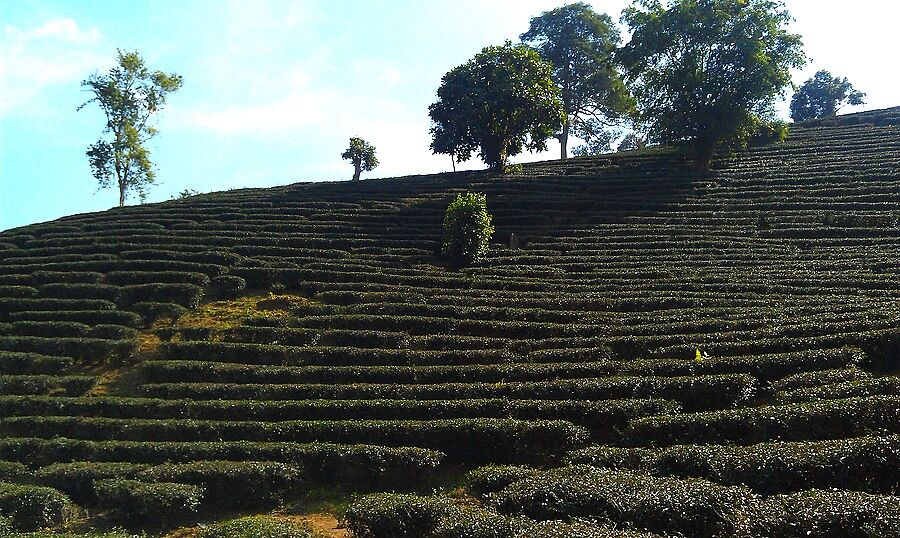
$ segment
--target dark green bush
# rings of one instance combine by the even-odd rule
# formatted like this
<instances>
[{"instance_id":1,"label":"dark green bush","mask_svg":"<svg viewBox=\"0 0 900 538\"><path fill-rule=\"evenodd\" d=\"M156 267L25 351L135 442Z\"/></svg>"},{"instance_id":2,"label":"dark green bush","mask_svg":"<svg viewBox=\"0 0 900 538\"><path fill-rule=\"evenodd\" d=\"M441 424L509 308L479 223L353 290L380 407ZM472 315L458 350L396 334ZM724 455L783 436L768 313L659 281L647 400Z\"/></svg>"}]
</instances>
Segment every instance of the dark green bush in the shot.
<instances>
[{"instance_id":1,"label":"dark green bush","mask_svg":"<svg viewBox=\"0 0 900 538\"><path fill-rule=\"evenodd\" d=\"M450 260L459 263L469 263L483 256L487 251L489 242L494 232L494 228L491 223L491 215L487 212L486 195L478 193L459 194L448 206L446 210L443 225L444 229L443 252Z\"/></svg>"},{"instance_id":2,"label":"dark green bush","mask_svg":"<svg viewBox=\"0 0 900 538\"><path fill-rule=\"evenodd\" d=\"M5 375L40 374L60 374L66 369L72 366L75 360L70 357L44 355L36 353L0 351L0 374Z\"/></svg>"},{"instance_id":3,"label":"dark green bush","mask_svg":"<svg viewBox=\"0 0 900 538\"><path fill-rule=\"evenodd\" d=\"M171 319L176 319L185 313L187 309L179 304L164 302L138 302L129 306L130 310L140 315L148 324L160 319L166 318Z\"/></svg>"},{"instance_id":4,"label":"dark green bush","mask_svg":"<svg viewBox=\"0 0 900 538\"><path fill-rule=\"evenodd\" d=\"M156 302L169 303L174 303L186 308L193 308L198 306L204 290L200 285L181 283L153 283L147 284L127 285L121 288L122 292L118 304L124 306L134 305L136 303Z\"/></svg>"},{"instance_id":5,"label":"dark green bush","mask_svg":"<svg viewBox=\"0 0 900 538\"><path fill-rule=\"evenodd\" d=\"M213 278L210 283L214 295L219 298L228 299L237 297L244 292L247 286L247 282L242 278L238 276L228 275L224 275Z\"/></svg>"},{"instance_id":6,"label":"dark green bush","mask_svg":"<svg viewBox=\"0 0 900 538\"><path fill-rule=\"evenodd\" d=\"M512 466L488 465L473 470L466 473L464 479L467 490L477 497L484 497L488 494L497 492L514 482L520 479L532 476L538 472L538 471L530 467L522 466Z\"/></svg>"},{"instance_id":7,"label":"dark green bush","mask_svg":"<svg viewBox=\"0 0 900 538\"><path fill-rule=\"evenodd\" d=\"M798 373L785 377L776 381L771 384L771 388L776 391L785 391L818 386L849 381L854 381L871 378L871 374L857 367L841 368L823 370L818 369Z\"/></svg>"},{"instance_id":8,"label":"dark green bush","mask_svg":"<svg viewBox=\"0 0 900 538\"><path fill-rule=\"evenodd\" d=\"M9 298L19 297L24 298L37 296L38 292L37 289L29 286L9 285L0 285L0 297Z\"/></svg>"},{"instance_id":9,"label":"dark green bush","mask_svg":"<svg viewBox=\"0 0 900 538\"><path fill-rule=\"evenodd\" d=\"M117 310L81 310L77 311L21 311L10 314L11 320L52 321L72 321L92 325L109 324L136 327L140 325L142 320L140 316L132 312Z\"/></svg>"},{"instance_id":10,"label":"dark green bush","mask_svg":"<svg viewBox=\"0 0 900 538\"><path fill-rule=\"evenodd\" d=\"M744 487L723 486L707 481L694 479L658 478L627 471L615 471L587 466L574 466L543 472L516 482L492 496L500 512L509 515L519 514L538 520L566 520L577 517L584 517L611 524L622 524L661 533L676 533L696 537L732 536L743 522L746 510L759 504L760 499Z\"/></svg>"},{"instance_id":11,"label":"dark green bush","mask_svg":"<svg viewBox=\"0 0 900 538\"><path fill-rule=\"evenodd\" d=\"M349 506L344 515L345 525L356 538L421 538L430 534L450 508L449 502L440 498L401 494L387 494L382 493L366 495L355 499Z\"/></svg>"},{"instance_id":12,"label":"dark green bush","mask_svg":"<svg viewBox=\"0 0 900 538\"><path fill-rule=\"evenodd\" d=\"M0 483L0 514L10 518L14 530L29 531L62 523L72 515L74 508L66 495L52 488L28 485L18 485L6 483Z\"/></svg>"},{"instance_id":13,"label":"dark green bush","mask_svg":"<svg viewBox=\"0 0 900 538\"><path fill-rule=\"evenodd\" d=\"M248 516L216 523L202 529L197 538L318 538L322 536L312 530L307 526L286 520L263 516Z\"/></svg>"},{"instance_id":14,"label":"dark green bush","mask_svg":"<svg viewBox=\"0 0 900 538\"><path fill-rule=\"evenodd\" d=\"M39 468L34 474L35 480L39 483L62 491L78 504L96 504L97 498L94 488L94 481L104 479L132 479L140 471L149 466L145 464L141 464L114 462L73 462L71 463L59 463Z\"/></svg>"},{"instance_id":15,"label":"dark green bush","mask_svg":"<svg viewBox=\"0 0 900 538\"><path fill-rule=\"evenodd\" d=\"M88 283L51 283L40 286L39 291L40 295L44 297L59 298L82 299L102 299L114 302L118 299L122 290L118 287L109 285Z\"/></svg>"},{"instance_id":16,"label":"dark green bush","mask_svg":"<svg viewBox=\"0 0 900 538\"><path fill-rule=\"evenodd\" d=\"M17 483L30 479L31 473L28 468L28 467L21 463L17 462L0 461L0 482Z\"/></svg>"},{"instance_id":17,"label":"dark green bush","mask_svg":"<svg viewBox=\"0 0 900 538\"><path fill-rule=\"evenodd\" d=\"M189 463L167 463L144 470L137 475L137 479L148 482L177 482L201 486L205 492L204 503L220 508L259 508L277 505L291 495L296 495L302 482L303 472L297 467L275 462L252 462L205 461Z\"/></svg>"},{"instance_id":18,"label":"dark green bush","mask_svg":"<svg viewBox=\"0 0 900 538\"><path fill-rule=\"evenodd\" d=\"M900 504L896 496L885 496L853 491L819 490L809 490L786 495L774 496L767 500L764 512L767 516L751 524L751 534L758 536L774 536L788 538L805 538L811 536L819 538L882 538L897 535L900 525Z\"/></svg>"},{"instance_id":19,"label":"dark green bush","mask_svg":"<svg viewBox=\"0 0 900 538\"><path fill-rule=\"evenodd\" d=\"M149 483L132 480L117 479L95 480L94 489L101 507L115 509L122 520L140 526L153 527L155 522L162 525L174 522L197 512L203 496L203 488L193 485L177 483Z\"/></svg>"}]
</instances>

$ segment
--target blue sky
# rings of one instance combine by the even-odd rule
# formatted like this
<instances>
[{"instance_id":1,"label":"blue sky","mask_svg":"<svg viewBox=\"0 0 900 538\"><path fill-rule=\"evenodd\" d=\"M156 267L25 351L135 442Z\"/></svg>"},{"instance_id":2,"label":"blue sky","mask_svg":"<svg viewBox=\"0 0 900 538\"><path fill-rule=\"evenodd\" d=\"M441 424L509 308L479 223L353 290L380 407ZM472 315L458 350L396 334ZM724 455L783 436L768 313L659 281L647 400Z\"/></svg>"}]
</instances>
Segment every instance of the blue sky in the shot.
<instances>
[{"instance_id":1,"label":"blue sky","mask_svg":"<svg viewBox=\"0 0 900 538\"><path fill-rule=\"evenodd\" d=\"M352 167L339 158L350 136L361 136L376 146L381 164L369 178L449 170L449 157L430 155L427 111L443 74L488 45L517 39L532 17L567 2L542 0L406 0L236 1L0 0L0 230L80 212L106 209L116 204L119 196L111 190L97 191L83 151L99 137L104 120L95 106L76 113L76 107L88 98L79 84L88 75L111 68L118 48L140 51L151 67L181 74L186 81L159 119L160 134L150 143L160 185L152 189L148 202L166 200L184 188L208 191L284 184L298 181L348 179ZM890 60L900 44L895 26L900 10L893 1L857 0L850 9L844 1L789 0L785 3L796 19L793 30L804 35L806 51L814 62L794 76L798 84L823 67L848 78L868 96L868 105L855 110L900 105L900 75ZM628 0L591 3L617 19ZM552 143L547 154L518 156L517 162L557 157L559 148ZM476 158L467 167L482 167Z\"/></svg>"}]
</instances>

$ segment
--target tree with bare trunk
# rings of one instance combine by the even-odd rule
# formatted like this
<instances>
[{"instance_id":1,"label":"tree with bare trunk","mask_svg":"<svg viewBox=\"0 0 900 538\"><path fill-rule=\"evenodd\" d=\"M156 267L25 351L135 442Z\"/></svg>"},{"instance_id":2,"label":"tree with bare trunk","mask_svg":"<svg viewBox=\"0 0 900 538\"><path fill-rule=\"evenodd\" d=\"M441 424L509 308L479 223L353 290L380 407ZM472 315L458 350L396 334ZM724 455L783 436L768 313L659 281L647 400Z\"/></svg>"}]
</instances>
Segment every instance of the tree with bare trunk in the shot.
<instances>
[{"instance_id":1,"label":"tree with bare trunk","mask_svg":"<svg viewBox=\"0 0 900 538\"><path fill-rule=\"evenodd\" d=\"M95 101L105 114L106 122L103 133L109 135L109 140L102 138L90 146L86 152L93 175L101 189L117 186L119 191L119 206L123 206L129 194L134 191L143 201L148 187L156 182L154 167L150 159L150 152L146 145L147 141L157 134L157 130L151 123L151 119L164 107L169 93L176 91L182 86L183 80L181 76L148 69L137 51L125 52L118 50L118 64L105 75L95 74L82 82L83 86L93 93L93 97L78 107L78 111Z\"/></svg>"},{"instance_id":2,"label":"tree with bare trunk","mask_svg":"<svg viewBox=\"0 0 900 538\"><path fill-rule=\"evenodd\" d=\"M342 154L342 158L346 160L350 160L354 166L354 170L353 181L359 180L362 171L370 171L377 167L379 162L375 154L375 147L359 137L351 137L348 149Z\"/></svg>"},{"instance_id":3,"label":"tree with bare trunk","mask_svg":"<svg viewBox=\"0 0 900 538\"><path fill-rule=\"evenodd\" d=\"M612 138L614 133L602 134L598 131L615 126L633 107L633 102L614 63L614 53L620 41L620 34L609 15L597 13L586 3L580 2L553 9L531 19L529 30L519 36L522 41L534 47L544 59L553 65L553 77L560 90L567 118L557 136L561 149L561 159L568 159L568 143L570 132L574 129L576 136L589 131L597 134L599 139ZM593 146L590 140L586 146Z\"/></svg>"}]
</instances>

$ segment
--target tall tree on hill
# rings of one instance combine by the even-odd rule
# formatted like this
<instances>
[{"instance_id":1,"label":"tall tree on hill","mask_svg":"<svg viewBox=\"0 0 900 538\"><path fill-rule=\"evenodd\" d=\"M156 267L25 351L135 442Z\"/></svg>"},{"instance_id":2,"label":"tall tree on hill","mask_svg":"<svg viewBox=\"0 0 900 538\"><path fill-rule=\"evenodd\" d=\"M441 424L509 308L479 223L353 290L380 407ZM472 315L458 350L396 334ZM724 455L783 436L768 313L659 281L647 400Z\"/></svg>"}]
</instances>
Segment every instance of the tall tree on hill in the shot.
<instances>
[{"instance_id":1,"label":"tall tree on hill","mask_svg":"<svg viewBox=\"0 0 900 538\"><path fill-rule=\"evenodd\" d=\"M779 0L671 0L666 8L659 0L635 0L635 4L624 11L622 19L633 31L631 41L616 54L626 68L625 75L637 100L640 116L652 142L673 143L689 142L693 145L695 167L699 170L708 170L714 149L748 137L748 130L767 116L775 100L790 84L790 69L805 66L801 36L787 32L786 26L792 19Z\"/></svg>"},{"instance_id":2,"label":"tall tree on hill","mask_svg":"<svg viewBox=\"0 0 900 538\"><path fill-rule=\"evenodd\" d=\"M553 9L531 19L529 30L519 36L522 41L534 47L542 57L553 65L554 80L560 88L566 119L557 137L560 142L562 159L568 158L568 140L571 129L575 128L577 132L597 132L598 127L611 125L632 108L633 104L620 75L613 62L613 55L621 39L620 34L609 15L596 13L589 5L580 2ZM596 141L588 141L587 147L595 147ZM596 140L601 143L609 136L600 136Z\"/></svg>"},{"instance_id":3,"label":"tall tree on hill","mask_svg":"<svg viewBox=\"0 0 900 538\"><path fill-rule=\"evenodd\" d=\"M562 125L565 116L558 87L552 81L552 66L541 58L537 52L525 45L515 45L508 42L504 45L487 47L465 64L455 68L445 75L437 92L437 101L429 107L433 140L431 147L434 153L451 154L458 161L467 161L475 149L490 168L505 169L508 158L519 153L525 148L532 150L545 150L547 141Z\"/></svg>"},{"instance_id":4,"label":"tall tree on hill","mask_svg":"<svg viewBox=\"0 0 900 538\"><path fill-rule=\"evenodd\" d=\"M865 93L856 90L846 77L842 78L834 77L828 70L820 70L811 78L806 81L793 96L790 105L791 117L796 122L831 116L835 116L840 109L846 104L853 106L864 104Z\"/></svg>"},{"instance_id":5,"label":"tall tree on hill","mask_svg":"<svg viewBox=\"0 0 900 538\"><path fill-rule=\"evenodd\" d=\"M357 137L351 137L348 149L342 154L342 158L351 161L354 167L354 174L352 179L355 181L360 179L360 175L363 170L370 171L377 167L379 162L375 154L376 148L364 140Z\"/></svg>"},{"instance_id":6,"label":"tall tree on hill","mask_svg":"<svg viewBox=\"0 0 900 538\"><path fill-rule=\"evenodd\" d=\"M147 141L157 134L157 129L150 123L153 116L164 107L169 93L176 91L182 86L183 80L181 76L148 69L137 51L125 52L118 50L118 64L105 75L95 74L82 82L83 86L93 93L93 97L78 107L78 111L95 101L105 114L106 124L102 133L110 135L108 140L102 138L90 146L86 152L93 175L102 189L117 185L119 192L119 206L123 206L130 192L135 192L142 200L146 195L146 189L155 182L154 166L150 159L150 152L146 145Z\"/></svg>"}]
</instances>

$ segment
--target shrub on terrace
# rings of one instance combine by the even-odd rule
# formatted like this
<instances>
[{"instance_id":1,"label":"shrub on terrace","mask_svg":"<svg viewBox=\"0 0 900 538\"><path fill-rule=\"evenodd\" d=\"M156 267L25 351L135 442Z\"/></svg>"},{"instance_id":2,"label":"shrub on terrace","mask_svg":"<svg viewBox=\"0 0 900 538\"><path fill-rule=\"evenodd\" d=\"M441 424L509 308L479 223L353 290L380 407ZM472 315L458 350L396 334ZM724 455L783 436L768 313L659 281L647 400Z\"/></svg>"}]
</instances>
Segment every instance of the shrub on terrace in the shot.
<instances>
[{"instance_id":1,"label":"shrub on terrace","mask_svg":"<svg viewBox=\"0 0 900 538\"><path fill-rule=\"evenodd\" d=\"M207 527L200 531L198 538L315 538L323 535L312 530L305 525L299 525L288 520L259 516L248 516L216 523Z\"/></svg>"},{"instance_id":2,"label":"shrub on terrace","mask_svg":"<svg viewBox=\"0 0 900 538\"><path fill-rule=\"evenodd\" d=\"M66 520L72 513L74 508L68 498L63 493L51 488L37 486L0 483L0 515L4 516L9 519L14 530L28 531L47 526L59 524Z\"/></svg>"},{"instance_id":3,"label":"shrub on terrace","mask_svg":"<svg viewBox=\"0 0 900 538\"><path fill-rule=\"evenodd\" d=\"M158 522L160 526L196 512L203 496L203 489L197 486L177 483L147 483L133 480L111 479L95 481L94 487L101 506L116 509L123 520L143 526L153 526L152 522Z\"/></svg>"},{"instance_id":4,"label":"shrub on terrace","mask_svg":"<svg viewBox=\"0 0 900 538\"><path fill-rule=\"evenodd\" d=\"M488 248L488 243L494 232L494 228L491 223L492 217L487 211L486 196L480 193L459 194L447 207L444 220L444 234L443 251L446 256L456 263L469 263L484 255Z\"/></svg>"}]
</instances>

